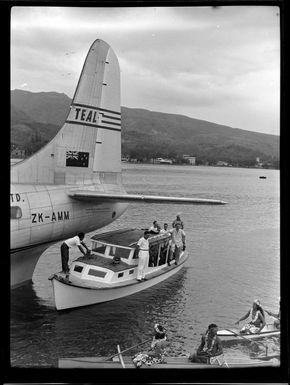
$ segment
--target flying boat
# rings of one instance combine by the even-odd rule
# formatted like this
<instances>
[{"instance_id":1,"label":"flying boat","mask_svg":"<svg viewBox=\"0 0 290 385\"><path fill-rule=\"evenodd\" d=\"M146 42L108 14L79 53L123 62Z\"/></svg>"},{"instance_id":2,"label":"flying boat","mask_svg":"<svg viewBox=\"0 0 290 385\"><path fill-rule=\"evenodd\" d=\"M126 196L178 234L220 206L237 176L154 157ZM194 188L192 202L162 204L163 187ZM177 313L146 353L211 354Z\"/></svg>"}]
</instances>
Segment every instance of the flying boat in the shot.
<instances>
[{"instance_id":1,"label":"flying boat","mask_svg":"<svg viewBox=\"0 0 290 385\"><path fill-rule=\"evenodd\" d=\"M121 156L121 131L120 72L117 56L109 45L102 40L96 39L88 51L66 119L62 127L52 140L32 156L11 166L11 244L10 248L11 264L11 287L15 288L31 281L35 267L40 256L48 247L55 243L75 235L80 231L89 232L99 229L113 222L123 214L131 202L189 204L225 204L221 200L186 197L155 196L128 194L122 183Z\"/></svg>"}]
</instances>

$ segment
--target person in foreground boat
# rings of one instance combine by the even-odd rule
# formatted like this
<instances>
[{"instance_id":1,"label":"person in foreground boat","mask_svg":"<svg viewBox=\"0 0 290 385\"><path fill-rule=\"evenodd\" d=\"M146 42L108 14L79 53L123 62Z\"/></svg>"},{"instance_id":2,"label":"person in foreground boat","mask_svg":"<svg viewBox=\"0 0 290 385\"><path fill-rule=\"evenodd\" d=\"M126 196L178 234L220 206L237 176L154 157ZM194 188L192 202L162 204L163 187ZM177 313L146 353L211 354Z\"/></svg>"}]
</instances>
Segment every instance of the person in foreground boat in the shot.
<instances>
[{"instance_id":1,"label":"person in foreground boat","mask_svg":"<svg viewBox=\"0 0 290 385\"><path fill-rule=\"evenodd\" d=\"M136 368L140 368L144 363L146 366L150 366L153 364L163 363L165 359L164 355L166 347L168 345L166 333L164 327L157 322L154 326L154 333L153 338L151 344L151 349L147 352L140 352L133 356L133 362Z\"/></svg>"},{"instance_id":2,"label":"person in foreground boat","mask_svg":"<svg viewBox=\"0 0 290 385\"><path fill-rule=\"evenodd\" d=\"M150 232L146 230L143 235L138 241L136 247L136 251L138 255L139 260L138 265L137 280L139 281L146 280L145 276L145 272L147 265L148 267L149 259L149 243L148 239L150 235Z\"/></svg>"},{"instance_id":3,"label":"person in foreground boat","mask_svg":"<svg viewBox=\"0 0 290 385\"><path fill-rule=\"evenodd\" d=\"M253 303L251 309L242 317L235 323L235 325L239 325L239 321L240 322L250 317L250 321L245 325L243 327L240 331L240 333L251 334L255 333L259 334L266 324L265 319L264 311L259 300L256 299Z\"/></svg>"},{"instance_id":4,"label":"person in foreground boat","mask_svg":"<svg viewBox=\"0 0 290 385\"><path fill-rule=\"evenodd\" d=\"M217 325L212 323L208 327L206 333L202 336L200 345L196 351L189 356L188 360L192 362L198 363L202 363L211 364L216 362L223 363L223 349L222 344L220 339L217 335L218 327Z\"/></svg>"},{"instance_id":5,"label":"person in foreground boat","mask_svg":"<svg viewBox=\"0 0 290 385\"><path fill-rule=\"evenodd\" d=\"M86 245L83 240L85 236L84 232L80 232L74 237L68 239L63 242L61 246L61 256L62 268L62 272L66 274L66 276L68 275L69 271L68 263L69 259L69 249L75 246L77 246L84 256L91 253L90 249L86 246ZM85 247L86 251L82 248Z\"/></svg>"},{"instance_id":6,"label":"person in foreground boat","mask_svg":"<svg viewBox=\"0 0 290 385\"><path fill-rule=\"evenodd\" d=\"M278 313L274 313L269 311L265 309L265 310L269 316L271 316L275 318L276 318L274 322L274 326L278 329L280 329L280 311L281 313L280 304L280 297L279 300L279 311Z\"/></svg>"}]
</instances>

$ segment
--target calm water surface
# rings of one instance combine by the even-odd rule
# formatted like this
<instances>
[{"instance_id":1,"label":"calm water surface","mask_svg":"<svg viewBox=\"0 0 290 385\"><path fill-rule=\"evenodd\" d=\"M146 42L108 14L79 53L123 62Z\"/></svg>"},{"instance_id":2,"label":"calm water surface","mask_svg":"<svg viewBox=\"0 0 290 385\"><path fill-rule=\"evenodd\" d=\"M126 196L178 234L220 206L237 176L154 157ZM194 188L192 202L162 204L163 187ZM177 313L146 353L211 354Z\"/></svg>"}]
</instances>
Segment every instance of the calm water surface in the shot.
<instances>
[{"instance_id":1,"label":"calm water surface","mask_svg":"<svg viewBox=\"0 0 290 385\"><path fill-rule=\"evenodd\" d=\"M59 243L52 246L41 256L35 271L32 284L13 291L11 297L11 365L15 367L57 366L57 358L84 356L108 356L115 353L117 343L124 349L151 337L153 324L159 322L166 327L172 355L185 355L196 347L208 324L213 322L222 327L234 327L234 322L248 311L253 299L259 298L266 309L276 312L280 295L279 188L279 171L269 170L182 166L123 164L123 180L128 193L138 193L223 199L229 203L223 206L197 205L193 206L158 204L152 205L132 204L120 219L98 232L127 227L148 227L155 220L171 223L179 211L184 222L190 257L185 266L176 276L144 292L115 301L83 308L57 312L54 307L51 283L47 278L53 273L61 269ZM237 344L226 343L225 356L248 357L258 353L245 342ZM270 353L279 350L279 339L272 338L267 341ZM71 253L71 260L79 255L76 251ZM259 179L259 175L265 175L268 179ZM268 316L269 323L274 320Z\"/></svg>"}]
</instances>

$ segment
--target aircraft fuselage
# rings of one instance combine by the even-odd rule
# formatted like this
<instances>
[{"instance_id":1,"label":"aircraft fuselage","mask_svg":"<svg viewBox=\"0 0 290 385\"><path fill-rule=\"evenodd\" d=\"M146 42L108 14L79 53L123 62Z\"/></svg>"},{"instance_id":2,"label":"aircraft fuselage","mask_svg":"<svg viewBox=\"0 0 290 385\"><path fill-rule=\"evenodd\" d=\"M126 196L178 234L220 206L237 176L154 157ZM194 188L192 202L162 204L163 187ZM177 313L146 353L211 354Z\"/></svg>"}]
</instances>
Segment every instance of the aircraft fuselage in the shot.
<instances>
[{"instance_id":1,"label":"aircraft fuselage","mask_svg":"<svg viewBox=\"0 0 290 385\"><path fill-rule=\"evenodd\" d=\"M128 203L95 203L78 201L70 198L67 194L67 190L78 186L58 185L36 185L14 184L11 188L10 198L11 204L11 284L12 287L18 286L30 280L36 264L42 252L53 243L75 235L79 232L89 232L100 228L107 225L119 217L126 210Z\"/></svg>"}]
</instances>

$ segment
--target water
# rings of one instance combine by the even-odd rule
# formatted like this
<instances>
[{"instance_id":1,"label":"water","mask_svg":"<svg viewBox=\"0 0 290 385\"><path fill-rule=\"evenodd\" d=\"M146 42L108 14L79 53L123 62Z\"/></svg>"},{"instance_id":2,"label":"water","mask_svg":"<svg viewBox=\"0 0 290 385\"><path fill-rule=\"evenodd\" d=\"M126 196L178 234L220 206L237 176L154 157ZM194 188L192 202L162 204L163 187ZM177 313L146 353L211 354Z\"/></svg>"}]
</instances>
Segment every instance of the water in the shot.
<instances>
[{"instance_id":1,"label":"water","mask_svg":"<svg viewBox=\"0 0 290 385\"><path fill-rule=\"evenodd\" d=\"M276 312L280 293L279 186L279 170L269 170L161 165L139 165L123 164L123 180L128 192L133 193L186 196L227 200L228 205L219 206L201 205L190 206L167 204L150 205L142 204L132 204L120 219L98 232L125 227L149 227L156 218L160 224L173 221L179 211L184 222L187 239L187 247L190 257L185 266L176 276L144 292L112 302L59 312L54 309L51 282L46 278L61 268L59 247L60 243L53 245L40 258L33 277L33 284L14 290L11 296L11 367L56 367L58 358L86 356L109 356L115 353L117 343L124 349L151 337L154 323L159 322L166 327L170 343L170 355L184 355L197 347L200 337L210 323L215 322L221 327L234 327L234 322L247 312L253 299L259 298L265 308ZM236 344L225 343L225 356L247 358L256 354L257 346L244 342ZM270 354L279 351L279 338L270 338L267 342ZM70 256L71 260L79 255L75 250ZM258 179L261 174L266 175L268 179ZM267 321L271 323L274 319L268 316ZM260 346L260 353L265 351Z\"/></svg>"}]
</instances>

